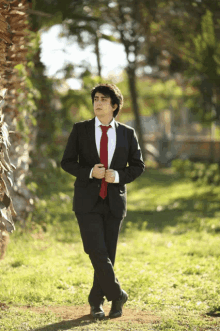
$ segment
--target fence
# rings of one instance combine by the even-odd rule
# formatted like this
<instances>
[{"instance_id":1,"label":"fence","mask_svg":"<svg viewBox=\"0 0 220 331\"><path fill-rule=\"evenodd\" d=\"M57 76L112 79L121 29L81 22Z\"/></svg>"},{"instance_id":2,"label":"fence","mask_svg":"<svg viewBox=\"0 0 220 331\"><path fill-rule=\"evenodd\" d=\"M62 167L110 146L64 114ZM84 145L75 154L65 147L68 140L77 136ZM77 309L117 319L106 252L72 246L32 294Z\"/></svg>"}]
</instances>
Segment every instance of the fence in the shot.
<instances>
[{"instance_id":1,"label":"fence","mask_svg":"<svg viewBox=\"0 0 220 331\"><path fill-rule=\"evenodd\" d=\"M161 137L156 136L144 135L144 140L146 148L146 156L152 155L152 148L158 151L161 147L165 149L169 152L176 155L176 157L187 158L193 161L197 161L212 162L220 163L220 141L214 141L210 139L210 137L181 136L177 136L173 139L164 139ZM151 146L151 148L148 147Z\"/></svg>"}]
</instances>

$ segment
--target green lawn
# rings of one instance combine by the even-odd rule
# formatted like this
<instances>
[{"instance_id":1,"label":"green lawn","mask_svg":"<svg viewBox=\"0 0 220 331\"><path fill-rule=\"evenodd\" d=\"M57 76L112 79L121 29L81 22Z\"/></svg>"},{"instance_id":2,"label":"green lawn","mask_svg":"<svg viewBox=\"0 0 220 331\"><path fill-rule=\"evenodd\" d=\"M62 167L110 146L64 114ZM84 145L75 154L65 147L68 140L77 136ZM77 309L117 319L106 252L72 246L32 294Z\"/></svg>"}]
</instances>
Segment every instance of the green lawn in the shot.
<instances>
[{"instance_id":1,"label":"green lawn","mask_svg":"<svg viewBox=\"0 0 220 331\"><path fill-rule=\"evenodd\" d=\"M130 321L108 320L96 323L88 323L65 321L53 311L53 307L81 306L87 303L87 297L91 284L93 273L88 257L83 251L76 220L72 211L73 179L58 169L47 174L35 170L36 183L29 183L30 187L38 193L39 199L35 213L30 216L25 230L18 226L11 238L5 259L1 261L0 302L7 305L0 305L0 331L24 331L28 330L49 331L74 330L168 330L215 331L220 330L220 214L220 187L199 187L194 183L183 180L169 170L147 169L143 176L128 186L128 214L124 221L119 240L115 271L122 285L129 295L129 300L124 309L136 309L157 316L160 321L142 324L132 320L132 315ZM40 314L32 308L52 308ZM31 309L21 309L26 305Z\"/></svg>"}]
</instances>

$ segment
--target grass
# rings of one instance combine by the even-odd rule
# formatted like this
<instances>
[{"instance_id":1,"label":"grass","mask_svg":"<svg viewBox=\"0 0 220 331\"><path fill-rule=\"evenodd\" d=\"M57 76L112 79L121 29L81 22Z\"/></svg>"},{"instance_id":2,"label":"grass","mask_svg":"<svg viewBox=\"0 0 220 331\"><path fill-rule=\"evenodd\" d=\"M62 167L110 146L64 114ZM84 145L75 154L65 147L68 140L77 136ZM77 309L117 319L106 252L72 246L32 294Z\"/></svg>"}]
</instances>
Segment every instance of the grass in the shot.
<instances>
[{"instance_id":1,"label":"grass","mask_svg":"<svg viewBox=\"0 0 220 331\"><path fill-rule=\"evenodd\" d=\"M50 309L40 314L32 309L21 309L22 305L30 308L81 305L87 303L87 297L91 284L93 273L88 257L83 251L77 223L72 208L73 179L59 169L46 173L38 169L34 175L37 180L37 184L30 181L29 186L38 193L37 209L29 218L25 229L18 226L11 239L5 259L1 262L0 302L6 304L9 309L0 309L0 331L22 331L31 330L48 331L71 330L167 330L186 331L220 330L220 224L219 220L220 210L220 188L207 186L199 187L194 183L182 179L173 173L171 169L166 170L148 169L142 177L128 185L128 214L123 223L118 248L115 270L122 285L129 295L129 300L125 308L137 309L160 318L158 322L142 324L135 322L106 321L95 323L78 322L78 326L72 321L65 321Z\"/></svg>"}]
</instances>

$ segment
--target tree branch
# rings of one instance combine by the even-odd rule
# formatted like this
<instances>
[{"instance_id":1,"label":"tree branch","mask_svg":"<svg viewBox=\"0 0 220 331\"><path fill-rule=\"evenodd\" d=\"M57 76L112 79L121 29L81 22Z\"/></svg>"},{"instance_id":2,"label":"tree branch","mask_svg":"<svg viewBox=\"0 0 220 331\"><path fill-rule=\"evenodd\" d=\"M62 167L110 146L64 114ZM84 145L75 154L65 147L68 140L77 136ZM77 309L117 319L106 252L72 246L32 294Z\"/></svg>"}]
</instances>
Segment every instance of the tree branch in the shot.
<instances>
[{"instance_id":1,"label":"tree branch","mask_svg":"<svg viewBox=\"0 0 220 331\"><path fill-rule=\"evenodd\" d=\"M39 10L28 9L27 12L29 14L35 15L37 16L46 17L50 18L54 16L54 15L39 11Z\"/></svg>"}]
</instances>

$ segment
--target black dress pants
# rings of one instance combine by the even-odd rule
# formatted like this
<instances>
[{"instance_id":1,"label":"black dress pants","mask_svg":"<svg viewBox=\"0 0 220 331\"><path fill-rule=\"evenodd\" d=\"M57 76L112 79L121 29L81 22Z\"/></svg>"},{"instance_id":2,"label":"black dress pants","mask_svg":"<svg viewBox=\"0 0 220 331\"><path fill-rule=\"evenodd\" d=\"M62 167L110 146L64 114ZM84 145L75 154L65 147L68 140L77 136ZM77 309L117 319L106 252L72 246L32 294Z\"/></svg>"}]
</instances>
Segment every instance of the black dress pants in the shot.
<instances>
[{"instance_id":1,"label":"black dress pants","mask_svg":"<svg viewBox=\"0 0 220 331\"><path fill-rule=\"evenodd\" d=\"M103 200L100 196L96 205L90 213L76 213L84 248L84 250L89 256L94 269L94 276L93 285L89 295L89 303L94 305L99 304L104 301L104 296L110 301L117 299L121 294L121 287L115 275L113 267L114 266L116 251L118 237L120 229L122 223L122 219L116 218L110 211L107 197Z\"/></svg>"}]
</instances>

